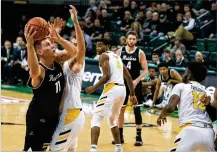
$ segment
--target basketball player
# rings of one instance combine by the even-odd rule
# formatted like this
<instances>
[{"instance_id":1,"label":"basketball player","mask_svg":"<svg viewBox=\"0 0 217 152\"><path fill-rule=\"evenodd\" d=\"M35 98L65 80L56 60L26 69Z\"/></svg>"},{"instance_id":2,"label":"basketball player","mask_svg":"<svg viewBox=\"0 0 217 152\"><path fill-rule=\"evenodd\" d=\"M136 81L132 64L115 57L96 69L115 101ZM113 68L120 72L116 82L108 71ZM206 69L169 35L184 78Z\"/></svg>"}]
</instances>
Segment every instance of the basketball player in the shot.
<instances>
[{"instance_id":1,"label":"basketball player","mask_svg":"<svg viewBox=\"0 0 217 152\"><path fill-rule=\"evenodd\" d=\"M116 152L122 152L120 137L119 130L117 126L117 119L119 115L121 107L122 107L126 93L124 82L124 78L126 79L128 86L130 90L130 99L133 105L137 103L136 96L135 98L132 79L127 69L123 64L120 57L112 52L108 50L108 43L106 39L102 39L97 42L96 46L97 54L100 55L99 61L99 65L103 75L99 82L94 85L87 88L84 90L88 93L92 93L98 88L104 85L104 89L97 103L95 111L91 123L91 147L90 152L97 152L97 145L100 132L100 123L104 116L107 118L109 126L110 126L113 137L116 144Z\"/></svg>"},{"instance_id":2,"label":"basketball player","mask_svg":"<svg viewBox=\"0 0 217 152\"><path fill-rule=\"evenodd\" d=\"M153 98L152 108L153 108L157 100L158 99L163 95L163 100L161 104L155 105L159 108L163 108L167 103L167 99L174 85L178 83L182 82L182 78L180 74L175 70L173 69L169 70L168 68L168 64L164 62L158 64L158 66L160 74L157 81L156 87Z\"/></svg>"},{"instance_id":3,"label":"basketball player","mask_svg":"<svg viewBox=\"0 0 217 152\"><path fill-rule=\"evenodd\" d=\"M207 74L207 70L205 66L201 63L194 62L189 64L183 76L183 83L178 83L180 84L175 85L170 95L169 102L163 110L157 120L157 124L160 125L166 121L166 116L168 116L176 107L178 104L180 128L174 143L174 147L170 151L195 151L200 149L206 151L214 151L214 131L212 127L212 122L207 112L206 113L206 108L203 103L200 102L205 93L205 87L199 83L205 79Z\"/></svg>"},{"instance_id":4,"label":"basketball player","mask_svg":"<svg viewBox=\"0 0 217 152\"><path fill-rule=\"evenodd\" d=\"M28 64L30 69L29 73L30 77L27 84L33 91L33 97L26 114L26 133L25 140L24 151L42 151L46 149L50 142L53 134L57 125L59 116L59 108L65 84L62 68L60 64L54 61L56 57L55 48L49 38L45 38L45 39L39 42L35 42L33 38L36 33L36 30L33 34L33 28L26 24L24 33L27 42L28 60ZM65 48L69 52L63 52L70 56L74 56L77 52L75 47L68 41L59 36L56 32L53 36L54 40ZM61 54L57 55L61 57Z\"/></svg>"},{"instance_id":5,"label":"basketball player","mask_svg":"<svg viewBox=\"0 0 217 152\"><path fill-rule=\"evenodd\" d=\"M83 128L85 122L85 118L84 114L82 110L82 105L80 95L83 75L84 73L85 62L84 61L86 47L85 49L85 43L83 33L81 30L77 17L77 12L75 8L76 7L70 6L71 7L70 11L72 20L73 20L76 34L76 39L77 41L74 40L73 42L76 47L77 51L77 55L75 57L73 56L63 63L63 71L66 83L64 92L64 96L62 100L63 108L60 118L59 124L58 125L53 136L50 147L51 151L76 151L78 137L80 133ZM51 27L54 32L55 29Z\"/></svg>"},{"instance_id":6,"label":"basketball player","mask_svg":"<svg viewBox=\"0 0 217 152\"><path fill-rule=\"evenodd\" d=\"M147 106L151 106L150 107L152 106L152 101L155 90L155 87L157 82L156 69L151 67L150 69L149 67L149 78L147 80L142 82L142 83L144 98L143 102L144 102L143 104Z\"/></svg>"},{"instance_id":7,"label":"basketball player","mask_svg":"<svg viewBox=\"0 0 217 152\"><path fill-rule=\"evenodd\" d=\"M145 53L140 49L136 47L137 40L137 36L136 32L132 31L130 31L126 34L126 38L127 46L126 46L119 50L119 54L121 57L122 61L129 71L130 74L133 80L134 90L135 88L135 94L137 98L138 102L139 105L142 105L142 81L141 81L148 72L148 70L146 58ZM135 146L140 146L143 144L141 136L142 124L142 118L139 106L138 107L134 107L134 111L136 126L137 133L136 138ZM119 122L118 126L120 131L121 143L124 143L123 132L124 118L124 114L126 106L128 101L129 94L129 90L126 86L126 96L119 118ZM141 68L143 70L141 74L140 73ZM114 140L111 144L115 144Z\"/></svg>"}]
</instances>

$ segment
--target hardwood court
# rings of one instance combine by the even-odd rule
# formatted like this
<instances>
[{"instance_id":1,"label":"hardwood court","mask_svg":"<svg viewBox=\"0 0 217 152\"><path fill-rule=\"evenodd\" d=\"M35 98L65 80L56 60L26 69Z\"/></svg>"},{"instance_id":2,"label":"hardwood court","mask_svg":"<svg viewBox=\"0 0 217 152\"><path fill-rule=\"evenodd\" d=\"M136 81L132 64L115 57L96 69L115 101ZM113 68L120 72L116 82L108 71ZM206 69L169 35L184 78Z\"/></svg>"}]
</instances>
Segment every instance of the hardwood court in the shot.
<instances>
[{"instance_id":1,"label":"hardwood court","mask_svg":"<svg viewBox=\"0 0 217 152\"><path fill-rule=\"evenodd\" d=\"M142 134L144 145L140 147L136 147L134 146L136 131L135 127L125 127L124 130L125 143L123 146L124 151L169 151L173 144L173 141L176 135L176 132L178 128L178 119L174 118L167 118L167 124L162 127L156 126L157 115L153 115L146 112L142 113L143 118L143 122L147 124L154 125L151 127L147 125L147 127L143 127ZM22 102L20 103L11 103L13 104L3 103L1 105L1 119L2 123L1 128L1 137L2 141L1 146L2 147L1 151L21 151L23 147L24 142L25 130L25 118L26 110L28 106L28 102ZM98 151L114 151L114 147L111 143L112 139L112 135L106 121L105 118L101 124L101 129L98 147ZM86 118L86 123L84 129L79 138L78 145L78 151L89 151L90 145L90 129L91 115L87 113ZM19 98L30 100L32 96L28 94L2 90L1 93L4 96ZM129 107L125 117L125 123L134 123L134 115ZM91 104L85 104L84 108L87 110L90 106L89 110L94 106Z\"/></svg>"}]
</instances>

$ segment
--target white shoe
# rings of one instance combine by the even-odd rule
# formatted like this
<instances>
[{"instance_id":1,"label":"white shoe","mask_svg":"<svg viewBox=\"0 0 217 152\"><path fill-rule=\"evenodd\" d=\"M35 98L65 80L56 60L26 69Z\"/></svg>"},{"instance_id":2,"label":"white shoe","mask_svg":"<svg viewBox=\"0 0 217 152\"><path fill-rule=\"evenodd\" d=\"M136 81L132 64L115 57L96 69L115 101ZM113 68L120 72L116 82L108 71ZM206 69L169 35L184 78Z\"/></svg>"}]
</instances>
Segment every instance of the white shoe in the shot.
<instances>
[{"instance_id":1,"label":"white shoe","mask_svg":"<svg viewBox=\"0 0 217 152\"><path fill-rule=\"evenodd\" d=\"M95 148L91 148L89 152L97 152L97 149Z\"/></svg>"},{"instance_id":2,"label":"white shoe","mask_svg":"<svg viewBox=\"0 0 217 152\"><path fill-rule=\"evenodd\" d=\"M163 109L166 105L163 101L162 103L161 103L157 105L154 105L158 108Z\"/></svg>"},{"instance_id":3,"label":"white shoe","mask_svg":"<svg viewBox=\"0 0 217 152\"><path fill-rule=\"evenodd\" d=\"M147 102L147 106L151 107L153 103L153 102L150 98Z\"/></svg>"},{"instance_id":4,"label":"white shoe","mask_svg":"<svg viewBox=\"0 0 217 152\"><path fill-rule=\"evenodd\" d=\"M123 149L122 148L118 148L118 150L116 147L115 152L123 152Z\"/></svg>"}]
</instances>

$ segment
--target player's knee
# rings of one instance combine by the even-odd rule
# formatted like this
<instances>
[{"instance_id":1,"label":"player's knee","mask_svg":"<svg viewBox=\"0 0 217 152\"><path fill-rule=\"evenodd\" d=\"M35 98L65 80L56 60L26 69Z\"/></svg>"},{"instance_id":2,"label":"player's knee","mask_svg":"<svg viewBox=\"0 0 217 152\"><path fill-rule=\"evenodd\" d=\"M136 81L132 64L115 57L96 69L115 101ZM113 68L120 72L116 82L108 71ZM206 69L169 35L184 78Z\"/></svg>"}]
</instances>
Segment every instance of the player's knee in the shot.
<instances>
[{"instance_id":1,"label":"player's knee","mask_svg":"<svg viewBox=\"0 0 217 152\"><path fill-rule=\"evenodd\" d=\"M140 107L136 107L135 109L134 107L134 112L136 124L138 125L142 124L142 118L141 114Z\"/></svg>"},{"instance_id":2,"label":"player's knee","mask_svg":"<svg viewBox=\"0 0 217 152\"><path fill-rule=\"evenodd\" d=\"M97 114L94 114L92 119L91 122L91 128L96 127L100 127L100 123L103 118L103 117Z\"/></svg>"},{"instance_id":3,"label":"player's knee","mask_svg":"<svg viewBox=\"0 0 217 152\"><path fill-rule=\"evenodd\" d=\"M111 129L112 128L117 126L117 118L116 117L110 116L108 119L108 123Z\"/></svg>"}]
</instances>

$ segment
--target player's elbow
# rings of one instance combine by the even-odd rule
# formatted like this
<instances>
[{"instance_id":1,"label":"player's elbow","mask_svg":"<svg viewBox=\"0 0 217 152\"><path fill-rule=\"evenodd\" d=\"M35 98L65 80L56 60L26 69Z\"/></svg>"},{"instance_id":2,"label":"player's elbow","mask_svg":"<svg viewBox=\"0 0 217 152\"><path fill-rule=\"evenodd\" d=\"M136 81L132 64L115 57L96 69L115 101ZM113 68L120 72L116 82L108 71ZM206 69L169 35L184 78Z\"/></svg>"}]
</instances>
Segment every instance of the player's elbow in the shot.
<instances>
[{"instance_id":1,"label":"player's elbow","mask_svg":"<svg viewBox=\"0 0 217 152\"><path fill-rule=\"evenodd\" d=\"M103 78L105 82L109 81L109 77L110 79L109 75L103 75Z\"/></svg>"}]
</instances>

